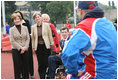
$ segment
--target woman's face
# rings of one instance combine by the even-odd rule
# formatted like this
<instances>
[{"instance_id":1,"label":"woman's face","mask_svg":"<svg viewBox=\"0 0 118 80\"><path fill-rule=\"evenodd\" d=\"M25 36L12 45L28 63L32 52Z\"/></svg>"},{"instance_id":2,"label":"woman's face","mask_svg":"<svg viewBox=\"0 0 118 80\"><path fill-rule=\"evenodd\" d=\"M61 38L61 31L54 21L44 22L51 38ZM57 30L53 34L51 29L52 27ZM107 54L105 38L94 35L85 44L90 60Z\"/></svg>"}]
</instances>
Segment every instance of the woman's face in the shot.
<instances>
[{"instance_id":1,"label":"woman's face","mask_svg":"<svg viewBox=\"0 0 118 80\"><path fill-rule=\"evenodd\" d=\"M36 15L34 20L35 20L36 23L39 23L41 20L41 16L40 15Z\"/></svg>"},{"instance_id":2,"label":"woman's face","mask_svg":"<svg viewBox=\"0 0 118 80\"><path fill-rule=\"evenodd\" d=\"M20 25L21 23L21 19L17 16L13 21L14 24L16 25Z\"/></svg>"},{"instance_id":3,"label":"woman's face","mask_svg":"<svg viewBox=\"0 0 118 80\"><path fill-rule=\"evenodd\" d=\"M47 22L49 22L49 18L47 17L43 17L43 22L49 23Z\"/></svg>"}]
</instances>

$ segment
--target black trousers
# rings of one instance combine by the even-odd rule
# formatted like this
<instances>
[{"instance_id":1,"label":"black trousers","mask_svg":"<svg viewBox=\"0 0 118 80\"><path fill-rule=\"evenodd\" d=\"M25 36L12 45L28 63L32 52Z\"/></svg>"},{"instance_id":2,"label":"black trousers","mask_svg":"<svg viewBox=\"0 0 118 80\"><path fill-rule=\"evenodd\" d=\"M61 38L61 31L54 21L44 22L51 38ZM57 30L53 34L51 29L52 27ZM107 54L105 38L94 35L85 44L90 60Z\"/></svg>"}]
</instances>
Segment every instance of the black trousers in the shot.
<instances>
[{"instance_id":1,"label":"black trousers","mask_svg":"<svg viewBox=\"0 0 118 80\"><path fill-rule=\"evenodd\" d=\"M28 55L27 51L22 54L19 53L21 52L16 49L12 49L12 54L14 66L14 75L15 79L23 79L21 78L26 79L30 78L29 77L29 73L28 64Z\"/></svg>"},{"instance_id":2,"label":"black trousers","mask_svg":"<svg viewBox=\"0 0 118 80\"><path fill-rule=\"evenodd\" d=\"M48 66L48 57L50 54L50 49L46 49L46 48L45 44L38 44L37 51L36 52L38 63L38 71L40 78L41 79L45 79L46 70Z\"/></svg>"},{"instance_id":3,"label":"black trousers","mask_svg":"<svg viewBox=\"0 0 118 80\"><path fill-rule=\"evenodd\" d=\"M28 51L29 61L29 72L30 76L33 76L34 74L34 70L33 57L32 46L31 37L30 40Z\"/></svg>"},{"instance_id":4,"label":"black trousers","mask_svg":"<svg viewBox=\"0 0 118 80\"><path fill-rule=\"evenodd\" d=\"M49 71L48 76L50 79L54 79L55 77L55 72L57 67L60 67L58 66L64 64L62 63L61 56L52 55L48 57L48 63Z\"/></svg>"}]
</instances>

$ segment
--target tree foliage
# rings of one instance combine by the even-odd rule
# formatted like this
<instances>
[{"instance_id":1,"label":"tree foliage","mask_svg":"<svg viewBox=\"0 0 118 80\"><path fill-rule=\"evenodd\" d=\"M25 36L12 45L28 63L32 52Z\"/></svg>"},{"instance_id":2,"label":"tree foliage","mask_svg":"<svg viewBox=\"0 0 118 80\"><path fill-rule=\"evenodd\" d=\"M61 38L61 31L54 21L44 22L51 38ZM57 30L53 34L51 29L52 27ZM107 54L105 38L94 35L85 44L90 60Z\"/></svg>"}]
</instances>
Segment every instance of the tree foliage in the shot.
<instances>
[{"instance_id":1,"label":"tree foliage","mask_svg":"<svg viewBox=\"0 0 118 80\"><path fill-rule=\"evenodd\" d=\"M56 20L57 22L60 21L64 23L65 23L65 22L69 16L69 14L72 15L73 13L73 2L71 1L53 1L49 3L48 3L46 7L47 10L49 15L50 15L51 19L51 21L52 21Z\"/></svg>"},{"instance_id":2,"label":"tree foliage","mask_svg":"<svg viewBox=\"0 0 118 80\"><path fill-rule=\"evenodd\" d=\"M112 9L112 6L108 6L100 3L98 3L98 6L104 10ZM110 4L109 3L109 5L110 5Z\"/></svg>"},{"instance_id":3,"label":"tree foliage","mask_svg":"<svg viewBox=\"0 0 118 80\"><path fill-rule=\"evenodd\" d=\"M116 8L115 5L114 1L112 1L112 8L115 9Z\"/></svg>"},{"instance_id":4,"label":"tree foliage","mask_svg":"<svg viewBox=\"0 0 118 80\"><path fill-rule=\"evenodd\" d=\"M49 2L50 4L50 1L43 1L39 4L42 4L40 5L41 9L41 12L44 13L48 13L46 6Z\"/></svg>"},{"instance_id":5,"label":"tree foliage","mask_svg":"<svg viewBox=\"0 0 118 80\"><path fill-rule=\"evenodd\" d=\"M108 5L106 5L99 3L98 4L99 7L105 10L112 9L116 9L114 1L112 1L112 5L110 1L108 1Z\"/></svg>"},{"instance_id":6,"label":"tree foliage","mask_svg":"<svg viewBox=\"0 0 118 80\"><path fill-rule=\"evenodd\" d=\"M30 1L27 3L29 3L33 10L41 10L41 13L46 13L47 12L46 7L47 3L51 2L49 1Z\"/></svg>"},{"instance_id":7,"label":"tree foliage","mask_svg":"<svg viewBox=\"0 0 118 80\"><path fill-rule=\"evenodd\" d=\"M67 18L67 16L68 18L70 13L70 17L73 13L73 2L71 1L29 1L29 3L31 6L33 10L39 10L42 12L40 13L45 13L49 14L50 18L51 16L51 21L55 21L53 20L60 21L61 19L62 22L66 22L65 21Z\"/></svg>"},{"instance_id":8,"label":"tree foliage","mask_svg":"<svg viewBox=\"0 0 118 80\"><path fill-rule=\"evenodd\" d=\"M108 2L109 6L111 6L111 2L109 0Z\"/></svg>"},{"instance_id":9,"label":"tree foliage","mask_svg":"<svg viewBox=\"0 0 118 80\"><path fill-rule=\"evenodd\" d=\"M11 25L12 23L11 19L11 15L16 9L16 7L15 2L17 1L5 1L5 9L6 21L7 22Z\"/></svg>"},{"instance_id":10,"label":"tree foliage","mask_svg":"<svg viewBox=\"0 0 118 80\"><path fill-rule=\"evenodd\" d=\"M28 1L28 5L29 3L33 11L34 10L39 10L40 6L40 1Z\"/></svg>"}]
</instances>

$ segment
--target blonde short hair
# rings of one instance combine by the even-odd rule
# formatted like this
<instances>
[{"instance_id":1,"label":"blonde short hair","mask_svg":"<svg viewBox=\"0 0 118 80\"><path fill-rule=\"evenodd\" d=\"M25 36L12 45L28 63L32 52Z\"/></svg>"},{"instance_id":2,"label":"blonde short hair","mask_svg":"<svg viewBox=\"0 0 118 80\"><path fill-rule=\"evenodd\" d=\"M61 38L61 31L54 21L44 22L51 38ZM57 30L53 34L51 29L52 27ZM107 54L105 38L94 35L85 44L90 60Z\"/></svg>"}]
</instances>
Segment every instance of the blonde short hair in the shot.
<instances>
[{"instance_id":1,"label":"blonde short hair","mask_svg":"<svg viewBox=\"0 0 118 80\"><path fill-rule=\"evenodd\" d=\"M22 19L21 15L17 13L13 13L11 16L12 23L16 17L19 17L21 21Z\"/></svg>"},{"instance_id":2,"label":"blonde short hair","mask_svg":"<svg viewBox=\"0 0 118 80\"><path fill-rule=\"evenodd\" d=\"M39 12L34 12L33 17L33 19L35 19L36 15L40 15L41 17L41 13Z\"/></svg>"},{"instance_id":3,"label":"blonde short hair","mask_svg":"<svg viewBox=\"0 0 118 80\"><path fill-rule=\"evenodd\" d=\"M50 18L48 14L42 14L43 19L45 17L47 17L50 21Z\"/></svg>"}]
</instances>

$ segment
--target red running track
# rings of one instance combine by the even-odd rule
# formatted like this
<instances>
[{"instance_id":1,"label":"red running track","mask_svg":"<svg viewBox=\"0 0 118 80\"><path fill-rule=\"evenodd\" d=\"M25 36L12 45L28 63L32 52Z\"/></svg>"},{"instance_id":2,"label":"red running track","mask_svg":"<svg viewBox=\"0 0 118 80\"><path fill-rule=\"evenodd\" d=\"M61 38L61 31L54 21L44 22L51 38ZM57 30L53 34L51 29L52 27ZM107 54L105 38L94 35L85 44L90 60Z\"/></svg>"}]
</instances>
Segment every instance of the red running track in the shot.
<instances>
[{"instance_id":1,"label":"red running track","mask_svg":"<svg viewBox=\"0 0 118 80\"><path fill-rule=\"evenodd\" d=\"M1 79L14 79L14 74L13 65L12 54L10 53L1 53ZM34 78L36 79L40 79L38 73L38 66L36 54L33 54L34 66Z\"/></svg>"}]
</instances>

